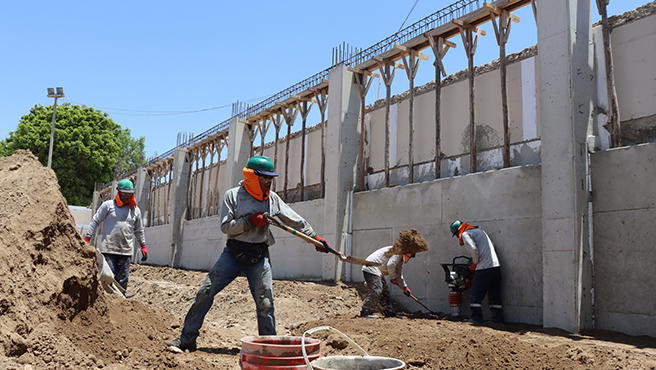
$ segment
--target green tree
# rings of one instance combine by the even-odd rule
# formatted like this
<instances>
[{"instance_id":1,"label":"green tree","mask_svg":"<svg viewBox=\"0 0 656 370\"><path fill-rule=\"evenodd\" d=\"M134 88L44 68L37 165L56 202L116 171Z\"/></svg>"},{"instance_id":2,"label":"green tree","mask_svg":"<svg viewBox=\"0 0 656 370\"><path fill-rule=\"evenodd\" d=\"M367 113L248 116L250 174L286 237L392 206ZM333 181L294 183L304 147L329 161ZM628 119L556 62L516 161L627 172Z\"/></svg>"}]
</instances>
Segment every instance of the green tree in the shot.
<instances>
[{"instance_id":1,"label":"green tree","mask_svg":"<svg viewBox=\"0 0 656 370\"><path fill-rule=\"evenodd\" d=\"M52 158L52 168L56 173L62 193L67 200L68 204L85 206L91 203L95 182L105 183L111 181L115 173L122 174L145 163L144 144L145 138L134 139L130 137L130 129L123 129L110 118L108 114L90 107L73 105L65 103L57 107L54 143ZM17 128L6 141L9 156L17 149L28 149L37 156L43 165L47 165L53 111L53 107L37 105L31 109L29 114L22 116Z\"/></svg>"}]
</instances>

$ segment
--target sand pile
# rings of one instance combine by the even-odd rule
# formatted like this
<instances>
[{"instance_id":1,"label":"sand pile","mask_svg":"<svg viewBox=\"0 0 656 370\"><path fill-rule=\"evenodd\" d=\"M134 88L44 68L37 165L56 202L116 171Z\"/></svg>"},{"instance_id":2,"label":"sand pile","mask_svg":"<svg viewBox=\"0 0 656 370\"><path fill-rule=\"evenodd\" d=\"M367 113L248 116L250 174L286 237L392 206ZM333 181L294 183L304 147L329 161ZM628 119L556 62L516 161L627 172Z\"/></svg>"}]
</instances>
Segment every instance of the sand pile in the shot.
<instances>
[{"instance_id":1,"label":"sand pile","mask_svg":"<svg viewBox=\"0 0 656 370\"><path fill-rule=\"evenodd\" d=\"M0 282L0 356L0 368L13 368L7 363L32 364L37 368L55 368L66 367L92 368L123 360L136 350L162 347L162 340L171 336L170 322L176 320L143 304L108 295L100 289L94 248L84 242L76 230L74 220L60 191L55 172L43 166L30 151L17 151L13 156L0 158ZM148 355L133 362L140 363Z\"/></svg>"}]
</instances>

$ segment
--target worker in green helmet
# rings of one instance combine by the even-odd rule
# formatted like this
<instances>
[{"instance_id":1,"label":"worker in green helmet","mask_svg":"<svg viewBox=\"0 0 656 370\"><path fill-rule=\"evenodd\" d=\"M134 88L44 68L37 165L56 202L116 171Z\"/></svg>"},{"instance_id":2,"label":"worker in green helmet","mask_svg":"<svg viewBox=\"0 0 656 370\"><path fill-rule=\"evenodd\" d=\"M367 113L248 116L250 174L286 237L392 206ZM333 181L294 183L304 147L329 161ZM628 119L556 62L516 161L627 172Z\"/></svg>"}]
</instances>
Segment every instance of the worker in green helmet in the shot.
<instances>
[{"instance_id":1,"label":"worker in green helmet","mask_svg":"<svg viewBox=\"0 0 656 370\"><path fill-rule=\"evenodd\" d=\"M459 220L454 220L450 226L450 230L453 236L459 238L460 245L465 246L471 255L472 261L470 268L473 272L473 276L470 297L470 301L471 321L477 324L483 324L482 303L487 293L488 301L492 316L492 321L496 323L503 323L500 263L496 253L494 244L487 233L478 227Z\"/></svg>"},{"instance_id":2,"label":"worker in green helmet","mask_svg":"<svg viewBox=\"0 0 656 370\"><path fill-rule=\"evenodd\" d=\"M102 203L93 217L84 240L89 244L96 228L102 223L102 232L100 246L95 246L102 254L113 273L117 282L127 290L130 265L135 245L140 246L142 253L142 261L146 261L148 257L141 212L135 201L134 186L131 180L123 179L118 184L115 198Z\"/></svg>"},{"instance_id":3,"label":"worker in green helmet","mask_svg":"<svg viewBox=\"0 0 656 370\"><path fill-rule=\"evenodd\" d=\"M278 176L270 159L264 156L253 156L243 170L244 180L236 187L228 190L224 195L221 213L221 230L227 237L227 244L219 258L202 283L187 314L179 337L167 343L174 352L192 351L196 350L196 340L205 317L213 303L214 296L242 273L247 277L252 295L255 301L259 335L276 335L276 331L272 287L272 275L269 248L275 241L264 213L277 217L285 224L321 242L324 247L314 247L320 252L326 253L329 247L327 241L316 233L309 223L288 206L270 187L274 177Z\"/></svg>"}]
</instances>

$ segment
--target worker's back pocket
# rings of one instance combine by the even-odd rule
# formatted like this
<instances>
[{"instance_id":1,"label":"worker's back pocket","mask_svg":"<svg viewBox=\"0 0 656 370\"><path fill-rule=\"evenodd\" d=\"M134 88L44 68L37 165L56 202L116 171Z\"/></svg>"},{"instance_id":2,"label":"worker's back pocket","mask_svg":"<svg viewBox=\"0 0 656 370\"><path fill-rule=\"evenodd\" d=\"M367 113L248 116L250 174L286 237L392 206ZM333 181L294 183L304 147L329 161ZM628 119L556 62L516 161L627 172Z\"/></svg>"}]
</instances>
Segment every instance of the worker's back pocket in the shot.
<instances>
[{"instance_id":1,"label":"worker's back pocket","mask_svg":"<svg viewBox=\"0 0 656 370\"><path fill-rule=\"evenodd\" d=\"M241 265L253 265L260 261L264 256L268 247L265 242L256 244L243 242L233 239L228 239L227 244L228 251Z\"/></svg>"}]
</instances>

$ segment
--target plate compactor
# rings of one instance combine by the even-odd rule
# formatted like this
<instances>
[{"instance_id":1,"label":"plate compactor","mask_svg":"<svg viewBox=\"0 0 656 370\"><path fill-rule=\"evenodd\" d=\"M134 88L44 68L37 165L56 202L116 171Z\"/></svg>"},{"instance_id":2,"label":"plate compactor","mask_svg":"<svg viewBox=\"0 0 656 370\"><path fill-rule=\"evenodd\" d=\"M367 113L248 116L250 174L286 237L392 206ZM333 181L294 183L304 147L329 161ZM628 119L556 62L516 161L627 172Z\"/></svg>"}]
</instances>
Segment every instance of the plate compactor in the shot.
<instances>
[{"instance_id":1,"label":"plate compactor","mask_svg":"<svg viewBox=\"0 0 656 370\"><path fill-rule=\"evenodd\" d=\"M472 264L472 259L466 256L458 256L453 259L452 263L442 263L441 265L445 272L445 281L450 289L448 300L451 307L451 319L456 320L461 320L461 306L463 301L462 292L471 287L473 273L470 269L470 265ZM465 263L456 263L456 261L463 259L467 262Z\"/></svg>"}]
</instances>

